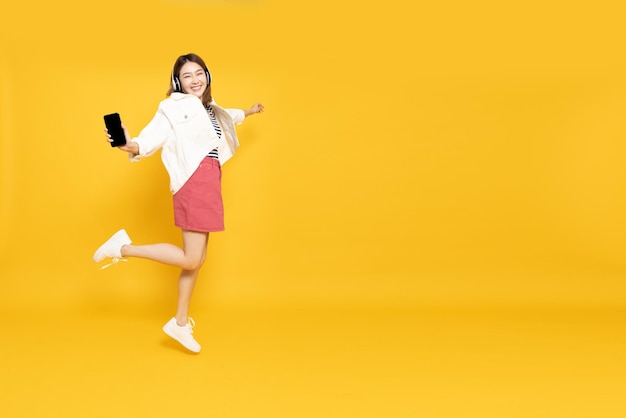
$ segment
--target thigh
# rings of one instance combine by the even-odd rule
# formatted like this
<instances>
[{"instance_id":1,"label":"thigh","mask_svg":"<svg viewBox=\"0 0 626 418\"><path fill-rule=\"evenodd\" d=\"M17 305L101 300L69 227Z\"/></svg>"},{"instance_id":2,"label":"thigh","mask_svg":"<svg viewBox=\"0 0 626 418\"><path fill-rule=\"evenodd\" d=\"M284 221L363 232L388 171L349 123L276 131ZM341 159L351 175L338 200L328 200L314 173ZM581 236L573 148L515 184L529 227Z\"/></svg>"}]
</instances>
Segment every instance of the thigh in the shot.
<instances>
[{"instance_id":1,"label":"thigh","mask_svg":"<svg viewBox=\"0 0 626 418\"><path fill-rule=\"evenodd\" d=\"M208 232L200 232L196 231L182 230L183 244L183 249L185 254L187 258L198 261L199 260L204 260L206 253L207 246L208 242Z\"/></svg>"}]
</instances>

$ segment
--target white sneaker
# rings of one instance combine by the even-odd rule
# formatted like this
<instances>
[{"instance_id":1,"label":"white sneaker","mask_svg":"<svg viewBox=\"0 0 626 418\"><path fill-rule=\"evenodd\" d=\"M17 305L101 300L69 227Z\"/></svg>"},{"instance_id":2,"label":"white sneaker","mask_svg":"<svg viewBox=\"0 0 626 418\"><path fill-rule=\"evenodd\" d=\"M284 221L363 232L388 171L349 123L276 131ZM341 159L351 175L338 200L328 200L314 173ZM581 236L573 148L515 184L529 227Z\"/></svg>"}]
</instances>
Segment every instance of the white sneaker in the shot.
<instances>
[{"instance_id":1,"label":"white sneaker","mask_svg":"<svg viewBox=\"0 0 626 418\"><path fill-rule=\"evenodd\" d=\"M176 322L176 318L174 317L163 326L163 331L169 336L177 341L189 350L196 353L200 352L201 346L194 338L192 335L195 324L192 318L189 318L189 322L183 326L178 326Z\"/></svg>"},{"instance_id":2,"label":"white sneaker","mask_svg":"<svg viewBox=\"0 0 626 418\"><path fill-rule=\"evenodd\" d=\"M124 229L122 229L117 232L110 238L101 246L97 250L94 254L93 257L94 262L99 262L107 258L113 258L113 264L123 258L121 254L121 246L133 243L129 237Z\"/></svg>"}]
</instances>

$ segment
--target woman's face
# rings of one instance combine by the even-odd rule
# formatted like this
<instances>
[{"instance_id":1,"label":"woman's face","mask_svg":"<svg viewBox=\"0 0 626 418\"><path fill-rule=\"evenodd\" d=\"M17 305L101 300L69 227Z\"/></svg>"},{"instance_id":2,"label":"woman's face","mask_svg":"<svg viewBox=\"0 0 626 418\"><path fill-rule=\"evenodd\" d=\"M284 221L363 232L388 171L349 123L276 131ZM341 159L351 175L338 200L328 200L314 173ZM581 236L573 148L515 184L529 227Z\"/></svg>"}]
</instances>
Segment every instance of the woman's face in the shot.
<instances>
[{"instance_id":1,"label":"woman's face","mask_svg":"<svg viewBox=\"0 0 626 418\"><path fill-rule=\"evenodd\" d=\"M189 61L184 64L181 68L179 75L182 89L184 93L191 94L201 98L207 86L206 74L203 68L197 63Z\"/></svg>"}]
</instances>

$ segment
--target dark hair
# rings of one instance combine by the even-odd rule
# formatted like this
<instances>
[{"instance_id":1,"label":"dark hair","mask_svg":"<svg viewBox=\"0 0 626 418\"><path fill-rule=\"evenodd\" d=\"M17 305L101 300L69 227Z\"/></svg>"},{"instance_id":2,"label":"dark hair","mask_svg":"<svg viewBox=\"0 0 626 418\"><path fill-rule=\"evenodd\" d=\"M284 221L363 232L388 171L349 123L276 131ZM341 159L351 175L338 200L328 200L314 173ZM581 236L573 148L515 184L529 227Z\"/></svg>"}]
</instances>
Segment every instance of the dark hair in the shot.
<instances>
[{"instance_id":1,"label":"dark hair","mask_svg":"<svg viewBox=\"0 0 626 418\"><path fill-rule=\"evenodd\" d=\"M170 84L169 88L167 92L167 96L169 96L176 91L174 85L174 77L178 78L180 83L180 72L183 65L188 62L193 62L198 64L204 69L206 73L210 73L209 72L208 68L202 58L196 54L192 53L182 55L177 58L174 64L170 78ZM209 104L212 100L211 89L211 85L209 79L207 79L207 85L202 97L202 102L205 106Z\"/></svg>"}]
</instances>

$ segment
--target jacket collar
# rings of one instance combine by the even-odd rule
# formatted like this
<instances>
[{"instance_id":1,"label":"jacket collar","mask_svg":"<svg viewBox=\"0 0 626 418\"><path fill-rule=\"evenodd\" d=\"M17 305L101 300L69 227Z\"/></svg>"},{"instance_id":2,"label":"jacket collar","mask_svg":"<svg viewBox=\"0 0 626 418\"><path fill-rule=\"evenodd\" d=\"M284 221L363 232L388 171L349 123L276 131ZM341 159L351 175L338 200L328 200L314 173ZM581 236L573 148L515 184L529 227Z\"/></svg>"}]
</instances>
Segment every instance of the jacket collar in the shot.
<instances>
[{"instance_id":1,"label":"jacket collar","mask_svg":"<svg viewBox=\"0 0 626 418\"><path fill-rule=\"evenodd\" d=\"M183 100L181 99L194 98L200 100L198 97L192 94L188 94L180 92L175 92L171 93L170 98L176 101ZM212 105L218 106L213 98L211 102L209 103Z\"/></svg>"},{"instance_id":2,"label":"jacket collar","mask_svg":"<svg viewBox=\"0 0 626 418\"><path fill-rule=\"evenodd\" d=\"M172 99L177 101L180 100L190 97L194 97L197 98L197 96L180 92L172 92L170 96Z\"/></svg>"}]
</instances>

